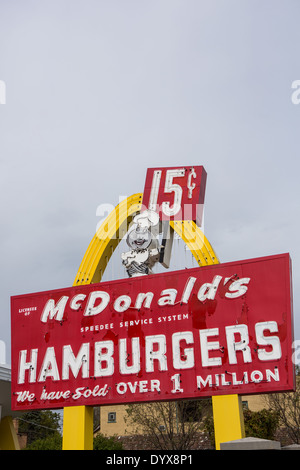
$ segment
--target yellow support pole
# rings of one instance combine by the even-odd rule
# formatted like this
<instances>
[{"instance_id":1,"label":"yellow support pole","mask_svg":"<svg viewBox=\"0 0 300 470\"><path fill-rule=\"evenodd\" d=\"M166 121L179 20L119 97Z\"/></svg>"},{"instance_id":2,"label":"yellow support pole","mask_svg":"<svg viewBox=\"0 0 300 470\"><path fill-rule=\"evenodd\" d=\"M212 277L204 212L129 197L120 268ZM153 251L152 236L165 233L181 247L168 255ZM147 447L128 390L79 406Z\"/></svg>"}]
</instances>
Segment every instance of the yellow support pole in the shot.
<instances>
[{"instance_id":1,"label":"yellow support pole","mask_svg":"<svg viewBox=\"0 0 300 470\"><path fill-rule=\"evenodd\" d=\"M1 420L0 425L0 449L3 450L20 450L20 448L18 438L13 424L12 417L10 416L6 416Z\"/></svg>"},{"instance_id":2,"label":"yellow support pole","mask_svg":"<svg viewBox=\"0 0 300 470\"><path fill-rule=\"evenodd\" d=\"M63 428L63 450L93 450L93 407L83 406L64 407Z\"/></svg>"},{"instance_id":3,"label":"yellow support pole","mask_svg":"<svg viewBox=\"0 0 300 470\"><path fill-rule=\"evenodd\" d=\"M244 422L243 414L241 397L235 394L236 395L226 395L214 396L212 397L215 438L215 442L216 450L220 450L220 443L240 439L245 437Z\"/></svg>"}]
</instances>

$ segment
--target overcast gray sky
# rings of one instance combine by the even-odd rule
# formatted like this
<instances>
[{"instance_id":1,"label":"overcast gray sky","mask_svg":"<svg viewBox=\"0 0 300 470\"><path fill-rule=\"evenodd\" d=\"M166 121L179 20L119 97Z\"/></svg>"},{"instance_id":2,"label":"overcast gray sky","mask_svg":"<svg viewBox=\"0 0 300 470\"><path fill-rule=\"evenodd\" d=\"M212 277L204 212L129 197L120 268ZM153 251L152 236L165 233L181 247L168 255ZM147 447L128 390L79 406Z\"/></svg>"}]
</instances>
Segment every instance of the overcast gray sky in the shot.
<instances>
[{"instance_id":1,"label":"overcast gray sky","mask_svg":"<svg viewBox=\"0 0 300 470\"><path fill-rule=\"evenodd\" d=\"M299 138L300 106L292 102L292 82L300 78L300 62L298 48L300 41L300 0L122 0L0 0L0 79L6 83L6 104L0 104L1 230L0 338L10 347L10 296L68 286L72 284L82 258L95 231L97 206L106 203L117 204L119 196L142 192L147 168L157 166L204 165L208 175L205 208L205 232L222 262L290 252L293 264L295 338L300 340L300 300L299 195Z\"/></svg>"}]
</instances>

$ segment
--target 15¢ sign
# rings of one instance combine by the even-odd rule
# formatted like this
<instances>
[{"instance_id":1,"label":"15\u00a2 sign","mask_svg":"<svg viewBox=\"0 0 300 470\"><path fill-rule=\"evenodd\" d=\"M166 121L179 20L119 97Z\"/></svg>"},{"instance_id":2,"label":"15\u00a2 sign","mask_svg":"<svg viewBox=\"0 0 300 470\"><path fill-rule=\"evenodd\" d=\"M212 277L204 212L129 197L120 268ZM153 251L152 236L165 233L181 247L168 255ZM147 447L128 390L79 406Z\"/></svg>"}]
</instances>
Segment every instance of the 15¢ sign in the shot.
<instances>
[{"instance_id":1,"label":"15\u00a2 sign","mask_svg":"<svg viewBox=\"0 0 300 470\"><path fill-rule=\"evenodd\" d=\"M147 170L143 201L143 205L154 211L158 212L161 220L193 220L201 227L207 175L203 166L192 166L190 167L152 168Z\"/></svg>"}]
</instances>

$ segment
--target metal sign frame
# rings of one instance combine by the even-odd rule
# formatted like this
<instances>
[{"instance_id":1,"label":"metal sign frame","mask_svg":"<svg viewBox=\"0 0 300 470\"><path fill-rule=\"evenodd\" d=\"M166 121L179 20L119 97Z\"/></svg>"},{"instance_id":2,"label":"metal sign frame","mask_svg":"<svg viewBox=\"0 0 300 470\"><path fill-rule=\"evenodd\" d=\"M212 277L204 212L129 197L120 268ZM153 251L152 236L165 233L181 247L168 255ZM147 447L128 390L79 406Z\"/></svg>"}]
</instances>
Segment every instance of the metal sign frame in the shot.
<instances>
[{"instance_id":1,"label":"metal sign frame","mask_svg":"<svg viewBox=\"0 0 300 470\"><path fill-rule=\"evenodd\" d=\"M12 381L13 389L12 406L14 410L58 408L77 405L99 405L200 398L229 393L244 395L292 390L294 386L293 366L290 357L292 341L292 324L290 266L289 254L271 256L189 269L104 282L16 296L12 297L12 325L19 325L13 329L12 340L13 361L12 368Z\"/></svg>"}]
</instances>

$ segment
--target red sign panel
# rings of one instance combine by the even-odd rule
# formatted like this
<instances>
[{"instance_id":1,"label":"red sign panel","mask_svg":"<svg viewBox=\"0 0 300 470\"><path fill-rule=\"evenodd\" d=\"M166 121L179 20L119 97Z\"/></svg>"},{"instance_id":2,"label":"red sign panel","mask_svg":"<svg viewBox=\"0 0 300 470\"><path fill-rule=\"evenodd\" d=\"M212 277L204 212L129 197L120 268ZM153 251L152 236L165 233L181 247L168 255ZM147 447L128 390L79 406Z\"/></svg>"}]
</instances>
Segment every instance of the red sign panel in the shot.
<instances>
[{"instance_id":1,"label":"red sign panel","mask_svg":"<svg viewBox=\"0 0 300 470\"><path fill-rule=\"evenodd\" d=\"M153 275L12 297L11 302L12 334L12 409L17 410L55 408L78 405L98 405L186 398L193 399L222 394L249 394L292 390L294 386L294 369L292 361L292 327L290 261L289 254L275 256Z\"/></svg>"},{"instance_id":2,"label":"red sign panel","mask_svg":"<svg viewBox=\"0 0 300 470\"><path fill-rule=\"evenodd\" d=\"M202 219L207 174L203 166L193 166L189 167L185 166L183 167L157 168L151 168L147 170L143 199L143 206L157 212L160 216L160 220L194 220L200 227Z\"/></svg>"}]
</instances>

